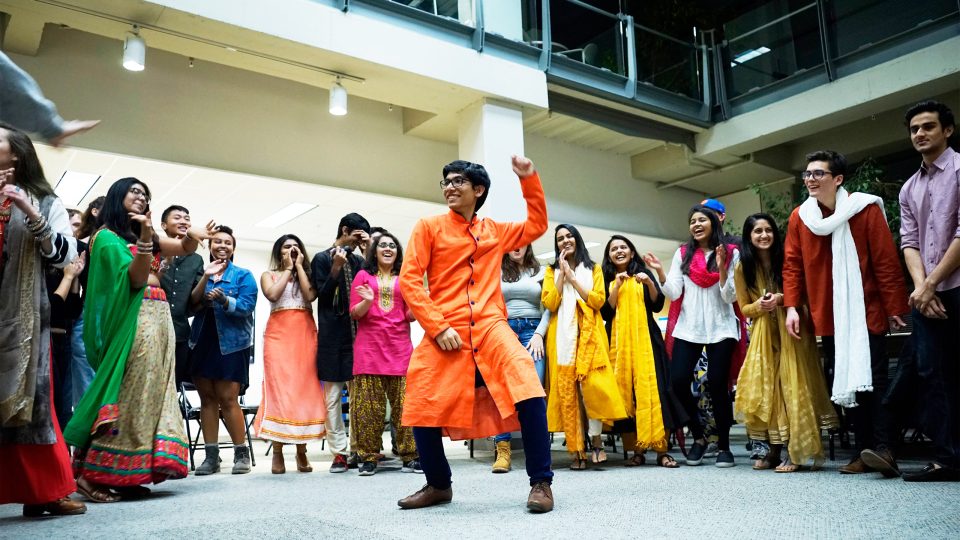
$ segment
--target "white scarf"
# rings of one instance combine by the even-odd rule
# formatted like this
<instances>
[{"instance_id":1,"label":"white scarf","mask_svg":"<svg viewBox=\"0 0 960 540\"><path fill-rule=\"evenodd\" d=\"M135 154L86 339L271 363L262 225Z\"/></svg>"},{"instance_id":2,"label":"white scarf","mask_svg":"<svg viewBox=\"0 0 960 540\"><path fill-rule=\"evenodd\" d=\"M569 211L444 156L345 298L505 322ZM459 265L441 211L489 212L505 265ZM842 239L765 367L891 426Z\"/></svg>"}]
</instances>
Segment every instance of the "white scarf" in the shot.
<instances>
[{"instance_id":1,"label":"white scarf","mask_svg":"<svg viewBox=\"0 0 960 540\"><path fill-rule=\"evenodd\" d=\"M810 197L799 207L799 217L812 232L819 236L831 235L835 358L834 379L831 401L847 408L857 407L856 392L873 391L870 352L863 288L858 255L848 221L871 204L877 204L883 212L883 202L879 197L863 193L848 194L842 186L837 191L835 213L824 219L815 197Z\"/></svg>"},{"instance_id":2,"label":"white scarf","mask_svg":"<svg viewBox=\"0 0 960 540\"><path fill-rule=\"evenodd\" d=\"M579 330L576 311L580 296L570 281L564 281L560 305L557 314L557 335L556 339L557 351L557 365L571 365L575 363ZM578 264L574 272L576 280L587 290L592 290L593 286L592 271L585 268L584 264ZM562 274L558 268L555 274L555 284L560 281Z\"/></svg>"}]
</instances>

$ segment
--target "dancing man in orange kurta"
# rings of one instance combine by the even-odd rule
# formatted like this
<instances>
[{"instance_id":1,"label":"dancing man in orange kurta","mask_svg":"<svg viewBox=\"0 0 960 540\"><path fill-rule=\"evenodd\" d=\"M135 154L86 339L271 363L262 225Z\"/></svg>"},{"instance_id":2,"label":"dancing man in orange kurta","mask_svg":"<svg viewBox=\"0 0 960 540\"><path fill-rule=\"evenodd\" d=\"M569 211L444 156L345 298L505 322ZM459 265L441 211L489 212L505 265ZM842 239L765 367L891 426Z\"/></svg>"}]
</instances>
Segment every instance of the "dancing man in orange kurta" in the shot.
<instances>
[{"instance_id":1,"label":"dancing man in orange kurta","mask_svg":"<svg viewBox=\"0 0 960 540\"><path fill-rule=\"evenodd\" d=\"M442 447L443 435L456 439L478 438L521 429L531 488L526 507L533 512L547 512L553 509L551 461L546 419L545 395L529 354L508 325L500 284L501 255L531 243L547 230L547 218L544 195L538 175L530 159L514 156L511 161L528 208L526 222L500 223L475 215L489 194L490 178L482 165L457 160L444 167L441 188L450 212L419 220L412 233L400 275L401 292L426 334L410 360L402 424L412 427L427 485L397 503L404 509L422 508L451 501L451 471Z\"/></svg>"}]
</instances>

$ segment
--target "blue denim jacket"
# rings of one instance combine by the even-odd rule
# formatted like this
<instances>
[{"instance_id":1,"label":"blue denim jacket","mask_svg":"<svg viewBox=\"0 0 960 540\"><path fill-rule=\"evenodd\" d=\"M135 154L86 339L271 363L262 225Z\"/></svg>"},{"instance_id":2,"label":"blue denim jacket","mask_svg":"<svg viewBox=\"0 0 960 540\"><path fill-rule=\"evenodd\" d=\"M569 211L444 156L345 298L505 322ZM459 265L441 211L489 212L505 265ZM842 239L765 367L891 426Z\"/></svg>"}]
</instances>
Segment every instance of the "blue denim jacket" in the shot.
<instances>
[{"instance_id":1,"label":"blue denim jacket","mask_svg":"<svg viewBox=\"0 0 960 540\"><path fill-rule=\"evenodd\" d=\"M245 349L253 345L254 313L258 295L258 289L255 279L250 271L236 266L231 262L227 266L220 281L216 283L211 279L206 282L205 294L216 288L222 289L228 301L227 308L218 303L213 304L220 349L224 355ZM193 319L189 344L191 350L195 347L201 334L201 330L208 311L204 308Z\"/></svg>"}]
</instances>

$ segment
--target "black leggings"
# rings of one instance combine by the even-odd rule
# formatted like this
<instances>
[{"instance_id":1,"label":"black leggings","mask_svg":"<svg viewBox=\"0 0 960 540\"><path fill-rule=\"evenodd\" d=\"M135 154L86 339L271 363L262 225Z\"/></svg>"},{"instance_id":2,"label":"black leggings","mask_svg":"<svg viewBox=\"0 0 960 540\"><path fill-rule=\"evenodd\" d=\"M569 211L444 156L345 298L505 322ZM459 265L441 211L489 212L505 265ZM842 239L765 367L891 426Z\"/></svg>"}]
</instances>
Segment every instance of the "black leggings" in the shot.
<instances>
[{"instance_id":1,"label":"black leggings","mask_svg":"<svg viewBox=\"0 0 960 540\"><path fill-rule=\"evenodd\" d=\"M709 344L698 344L675 338L671 358L671 381L673 392L681 403L690 419L687 424L696 440L704 437L703 427L699 420L698 407L691 390L691 384L694 379L694 370L702 350L706 348L708 361L707 382L707 390L710 396L719 436L718 444L719 450L729 450L729 430L733 423L732 403L729 391L729 374L732 355L737 343L735 339L729 338L717 343Z\"/></svg>"}]
</instances>

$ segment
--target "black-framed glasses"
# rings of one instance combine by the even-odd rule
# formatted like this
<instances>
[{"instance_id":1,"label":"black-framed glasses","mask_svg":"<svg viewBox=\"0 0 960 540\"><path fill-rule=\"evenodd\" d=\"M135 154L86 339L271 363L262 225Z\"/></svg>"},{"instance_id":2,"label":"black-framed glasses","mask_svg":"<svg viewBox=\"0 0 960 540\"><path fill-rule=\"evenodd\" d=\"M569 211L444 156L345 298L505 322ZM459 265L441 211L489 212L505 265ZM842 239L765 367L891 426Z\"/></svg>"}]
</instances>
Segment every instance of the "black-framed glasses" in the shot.
<instances>
[{"instance_id":1,"label":"black-framed glasses","mask_svg":"<svg viewBox=\"0 0 960 540\"><path fill-rule=\"evenodd\" d=\"M377 244L377 247L385 249L393 249L393 250L397 249L397 244L396 244L392 242L381 242Z\"/></svg>"},{"instance_id":2,"label":"black-framed glasses","mask_svg":"<svg viewBox=\"0 0 960 540\"><path fill-rule=\"evenodd\" d=\"M820 169L811 170L803 171L800 176L802 180L806 181L812 179L816 181L821 181L825 175L833 176L832 171L827 171Z\"/></svg>"},{"instance_id":3,"label":"black-framed glasses","mask_svg":"<svg viewBox=\"0 0 960 540\"><path fill-rule=\"evenodd\" d=\"M470 182L470 180L463 176L456 176L451 178L445 178L440 181L440 185L441 189L445 189L451 185L456 188L461 188L466 184Z\"/></svg>"},{"instance_id":4,"label":"black-framed glasses","mask_svg":"<svg viewBox=\"0 0 960 540\"><path fill-rule=\"evenodd\" d=\"M148 194L143 190L139 188L134 186L127 190L136 197L142 197L145 201L150 202L150 198Z\"/></svg>"}]
</instances>

